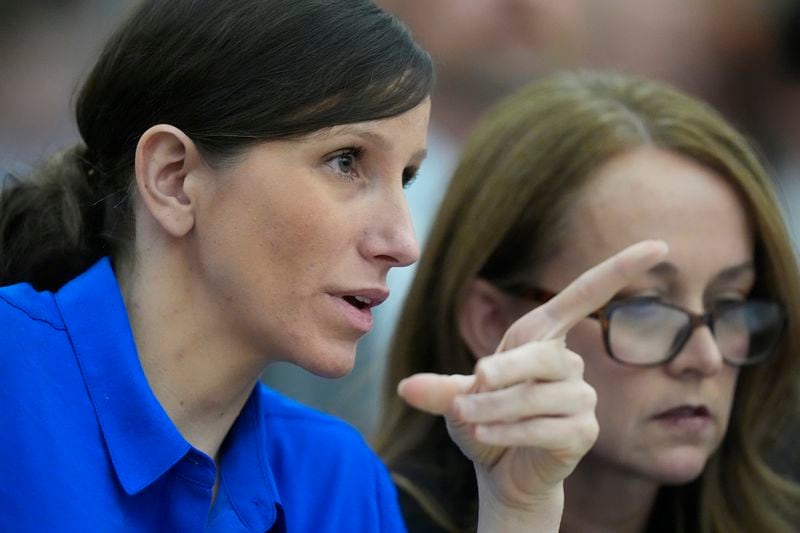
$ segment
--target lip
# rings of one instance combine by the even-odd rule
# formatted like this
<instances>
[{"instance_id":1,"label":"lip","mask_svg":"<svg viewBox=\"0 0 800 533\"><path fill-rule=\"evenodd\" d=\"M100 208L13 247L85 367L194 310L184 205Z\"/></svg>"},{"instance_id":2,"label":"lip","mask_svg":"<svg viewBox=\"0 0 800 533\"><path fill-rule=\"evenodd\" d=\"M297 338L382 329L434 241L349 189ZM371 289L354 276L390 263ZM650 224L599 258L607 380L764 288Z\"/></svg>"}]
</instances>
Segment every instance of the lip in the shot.
<instances>
[{"instance_id":1,"label":"lip","mask_svg":"<svg viewBox=\"0 0 800 533\"><path fill-rule=\"evenodd\" d=\"M370 300L370 303L366 304L364 308L373 308L381 304L389 297L390 291L385 288L382 287L378 288L367 288L347 290L347 289L331 291L330 295L337 298L356 297L366 298Z\"/></svg>"},{"instance_id":2,"label":"lip","mask_svg":"<svg viewBox=\"0 0 800 533\"><path fill-rule=\"evenodd\" d=\"M373 321L371 310L385 301L389 295L389 290L382 288L367 289L339 290L329 293L342 316L344 317L351 327L362 334L365 334L371 330ZM363 299L369 299L359 307L350 302L356 297Z\"/></svg>"},{"instance_id":3,"label":"lip","mask_svg":"<svg viewBox=\"0 0 800 533\"><path fill-rule=\"evenodd\" d=\"M653 416L652 419L659 424L667 428L672 430L692 433L703 431L710 427L713 422L713 417L711 411L706 405L700 404L682 404L677 406L667 409Z\"/></svg>"}]
</instances>

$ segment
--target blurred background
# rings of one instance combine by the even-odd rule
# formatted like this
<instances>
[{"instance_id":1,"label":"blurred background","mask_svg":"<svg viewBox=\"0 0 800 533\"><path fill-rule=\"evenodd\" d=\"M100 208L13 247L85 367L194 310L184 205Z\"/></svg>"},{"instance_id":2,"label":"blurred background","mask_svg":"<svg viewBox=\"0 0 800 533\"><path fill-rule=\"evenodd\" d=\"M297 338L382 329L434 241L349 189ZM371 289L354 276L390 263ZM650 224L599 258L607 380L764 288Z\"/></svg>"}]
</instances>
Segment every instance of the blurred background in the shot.
<instances>
[{"instance_id":1,"label":"blurred background","mask_svg":"<svg viewBox=\"0 0 800 533\"><path fill-rule=\"evenodd\" d=\"M438 77L429 140L429 157L408 196L417 233L423 243L465 136L487 107L524 83L560 68L606 68L666 81L712 103L757 144L769 168L784 206L784 213L796 243L800 241L800 0L377 0L404 21L436 60ZM23 176L52 153L79 141L72 114L75 95L103 43L136 0L0 0L0 183L7 174ZM340 380L324 380L285 364L268 368L263 381L300 401L348 420L368 435L380 411L379 399L386 349L407 287L413 275L413 267L390 273L391 299L375 310L375 329L360 342L355 370Z\"/></svg>"}]
</instances>

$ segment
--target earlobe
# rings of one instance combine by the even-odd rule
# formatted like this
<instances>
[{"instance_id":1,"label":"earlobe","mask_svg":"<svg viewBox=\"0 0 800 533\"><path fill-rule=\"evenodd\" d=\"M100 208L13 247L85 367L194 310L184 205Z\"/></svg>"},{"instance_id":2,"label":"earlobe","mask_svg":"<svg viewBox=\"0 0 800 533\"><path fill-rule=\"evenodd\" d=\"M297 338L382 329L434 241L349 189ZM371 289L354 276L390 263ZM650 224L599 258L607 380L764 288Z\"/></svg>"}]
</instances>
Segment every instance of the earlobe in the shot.
<instances>
[{"instance_id":1,"label":"earlobe","mask_svg":"<svg viewBox=\"0 0 800 533\"><path fill-rule=\"evenodd\" d=\"M467 285L463 301L458 313L458 325L460 334L465 343L472 352L476 359L494 353L505 333L518 316L509 296L484 279L476 278Z\"/></svg>"},{"instance_id":2,"label":"earlobe","mask_svg":"<svg viewBox=\"0 0 800 533\"><path fill-rule=\"evenodd\" d=\"M160 124L150 128L140 137L136 152L135 169L138 192L146 209L165 232L174 237L180 237L188 233L194 226L196 205L187 185L187 178L202 160L192 140L179 129L169 125Z\"/></svg>"}]
</instances>

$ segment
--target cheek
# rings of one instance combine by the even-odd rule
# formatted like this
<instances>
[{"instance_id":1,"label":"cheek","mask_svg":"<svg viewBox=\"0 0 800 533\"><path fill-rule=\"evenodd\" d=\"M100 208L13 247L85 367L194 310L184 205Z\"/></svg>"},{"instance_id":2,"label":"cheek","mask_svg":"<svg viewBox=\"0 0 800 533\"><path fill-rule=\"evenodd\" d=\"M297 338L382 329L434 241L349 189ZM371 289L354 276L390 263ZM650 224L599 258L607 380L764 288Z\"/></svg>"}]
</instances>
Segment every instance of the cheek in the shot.
<instances>
[{"instance_id":1,"label":"cheek","mask_svg":"<svg viewBox=\"0 0 800 533\"><path fill-rule=\"evenodd\" d=\"M318 258L325 244L325 237L320 230L324 227L317 219L316 215L300 216L296 213L282 213L274 214L265 220L266 223L254 237L266 241L267 255L265 259L275 267L285 266L285 270L279 268L275 273L282 273L287 276L294 276L301 275L313 265L313 258Z\"/></svg>"},{"instance_id":2,"label":"cheek","mask_svg":"<svg viewBox=\"0 0 800 533\"><path fill-rule=\"evenodd\" d=\"M610 369L608 363L613 363L607 354L603 344L601 327L594 320L586 319L579 323L568 332L566 339L568 348L582 357L585 364L584 378L600 393L611 376L609 376Z\"/></svg>"},{"instance_id":3,"label":"cheek","mask_svg":"<svg viewBox=\"0 0 800 533\"><path fill-rule=\"evenodd\" d=\"M726 365L725 365L719 377L719 393L720 401L724 403L721 407L726 416L726 426L730 417L730 413L734 400L740 369Z\"/></svg>"},{"instance_id":4,"label":"cheek","mask_svg":"<svg viewBox=\"0 0 800 533\"><path fill-rule=\"evenodd\" d=\"M254 313L266 306L281 306L285 309L300 285L298 282L307 269L309 253L318 243L309 237L317 215L310 212L304 216L301 209L283 200L280 193L270 195L263 189L231 186L217 197L196 230L200 257L206 280L218 299L236 305L248 313Z\"/></svg>"},{"instance_id":5,"label":"cheek","mask_svg":"<svg viewBox=\"0 0 800 533\"><path fill-rule=\"evenodd\" d=\"M598 322L591 320L585 320L574 327L567 335L568 348L582 357L585 364L584 379L595 389L598 399L596 413L600 427L600 439L604 440L622 434L627 426L636 420L636 410L642 393L647 393L636 389L638 381L631 374L637 370L622 365L611 359L607 353L602 338L602 332Z\"/></svg>"},{"instance_id":6,"label":"cheek","mask_svg":"<svg viewBox=\"0 0 800 533\"><path fill-rule=\"evenodd\" d=\"M332 224L325 217L325 208L311 198L299 205L296 199L285 199L283 195L273 194L268 201L242 197L233 207L222 222L226 226L227 246L231 255L238 256L251 269L268 273L270 277L281 279L301 276L315 265L334 236L328 229Z\"/></svg>"}]
</instances>

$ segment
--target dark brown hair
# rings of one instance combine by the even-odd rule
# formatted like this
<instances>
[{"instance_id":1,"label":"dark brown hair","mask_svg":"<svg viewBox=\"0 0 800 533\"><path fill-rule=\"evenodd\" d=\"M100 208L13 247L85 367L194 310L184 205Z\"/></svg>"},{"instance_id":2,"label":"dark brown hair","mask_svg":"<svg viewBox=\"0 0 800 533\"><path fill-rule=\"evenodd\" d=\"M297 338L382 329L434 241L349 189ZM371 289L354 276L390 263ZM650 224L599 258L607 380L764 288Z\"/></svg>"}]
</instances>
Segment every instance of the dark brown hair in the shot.
<instances>
[{"instance_id":1,"label":"dark brown hair","mask_svg":"<svg viewBox=\"0 0 800 533\"><path fill-rule=\"evenodd\" d=\"M300 136L329 126L390 117L415 107L432 91L433 71L429 55L414 43L406 29L394 18L366 0L150 0L143 3L109 41L77 98L76 115L82 142L53 158L40 172L27 178L9 177L0 196L0 286L24 280L41 289L55 289L104 255L123 256L133 237L131 196L134 156L139 137L152 125L165 122L179 128L193 140L210 164L222 164L256 142Z\"/></svg>"}]
</instances>

